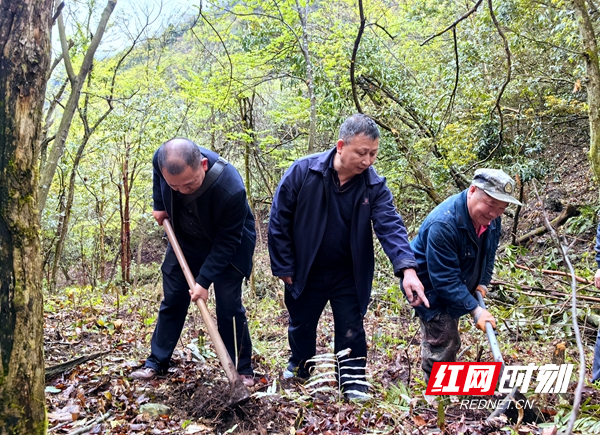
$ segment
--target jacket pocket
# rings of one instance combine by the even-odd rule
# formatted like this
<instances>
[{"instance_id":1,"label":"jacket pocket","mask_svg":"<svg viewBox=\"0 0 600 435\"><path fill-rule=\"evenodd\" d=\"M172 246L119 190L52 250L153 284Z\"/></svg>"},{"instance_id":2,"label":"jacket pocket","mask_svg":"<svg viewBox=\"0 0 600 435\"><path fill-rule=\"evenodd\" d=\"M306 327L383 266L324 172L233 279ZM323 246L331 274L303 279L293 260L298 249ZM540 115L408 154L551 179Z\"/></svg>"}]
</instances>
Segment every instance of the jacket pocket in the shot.
<instances>
[{"instance_id":1,"label":"jacket pocket","mask_svg":"<svg viewBox=\"0 0 600 435\"><path fill-rule=\"evenodd\" d=\"M459 252L458 256L461 261L461 265L464 261L474 260L476 257L476 250L469 244L467 244L462 246L462 248Z\"/></svg>"}]
</instances>

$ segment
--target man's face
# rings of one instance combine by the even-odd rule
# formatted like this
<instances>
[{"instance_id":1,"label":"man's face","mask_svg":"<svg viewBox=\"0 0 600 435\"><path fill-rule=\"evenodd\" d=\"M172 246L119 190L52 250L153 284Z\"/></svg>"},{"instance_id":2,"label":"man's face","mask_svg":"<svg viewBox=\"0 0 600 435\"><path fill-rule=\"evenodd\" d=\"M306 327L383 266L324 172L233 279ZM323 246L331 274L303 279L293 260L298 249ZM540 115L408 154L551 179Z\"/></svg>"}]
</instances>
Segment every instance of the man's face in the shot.
<instances>
[{"instance_id":1,"label":"man's face","mask_svg":"<svg viewBox=\"0 0 600 435\"><path fill-rule=\"evenodd\" d=\"M501 215L505 210L508 205L508 203L493 198L483 191L475 186L470 186L467 196L467 205L470 216L475 226L477 227L490 225L491 221Z\"/></svg>"},{"instance_id":2,"label":"man's face","mask_svg":"<svg viewBox=\"0 0 600 435\"><path fill-rule=\"evenodd\" d=\"M185 167L184 171L177 175L173 175L163 168L162 172L163 176L170 187L174 190L186 195L195 192L202 184L204 180L206 172L208 169L208 159L203 158L200 166L195 171L189 166Z\"/></svg>"},{"instance_id":3,"label":"man's face","mask_svg":"<svg viewBox=\"0 0 600 435\"><path fill-rule=\"evenodd\" d=\"M364 134L360 134L353 137L348 141L338 140L337 147L337 151L341 168L338 172L352 173L354 175L360 174L373 164L377 156L379 139L374 140Z\"/></svg>"}]
</instances>

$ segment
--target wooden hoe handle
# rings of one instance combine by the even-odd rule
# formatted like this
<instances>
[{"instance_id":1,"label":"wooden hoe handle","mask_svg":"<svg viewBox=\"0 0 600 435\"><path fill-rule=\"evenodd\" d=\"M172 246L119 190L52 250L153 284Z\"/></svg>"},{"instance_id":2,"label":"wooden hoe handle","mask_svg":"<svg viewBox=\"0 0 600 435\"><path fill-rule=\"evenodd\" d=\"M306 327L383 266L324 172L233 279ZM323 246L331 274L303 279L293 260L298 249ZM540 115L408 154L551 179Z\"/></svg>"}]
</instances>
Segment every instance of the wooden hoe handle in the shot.
<instances>
[{"instance_id":1,"label":"wooden hoe handle","mask_svg":"<svg viewBox=\"0 0 600 435\"><path fill-rule=\"evenodd\" d=\"M225 371L234 393L232 396L233 403L249 398L249 393L234 365L215 324L207 308L205 301L199 297L195 302L201 313L202 317L214 346L218 357ZM169 220L165 218L162 225L165 229L170 243L182 269L190 289L194 287L196 283L195 279L189 267L181 249Z\"/></svg>"}]
</instances>

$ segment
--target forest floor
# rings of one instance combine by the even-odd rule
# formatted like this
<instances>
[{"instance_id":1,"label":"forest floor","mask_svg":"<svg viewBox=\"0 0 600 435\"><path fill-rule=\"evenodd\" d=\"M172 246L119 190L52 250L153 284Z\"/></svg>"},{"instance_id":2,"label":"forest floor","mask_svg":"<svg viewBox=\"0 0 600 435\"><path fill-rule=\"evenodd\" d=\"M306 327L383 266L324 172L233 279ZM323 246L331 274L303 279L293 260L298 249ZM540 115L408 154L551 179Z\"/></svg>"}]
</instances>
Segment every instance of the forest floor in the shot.
<instances>
[{"instance_id":1,"label":"forest floor","mask_svg":"<svg viewBox=\"0 0 600 435\"><path fill-rule=\"evenodd\" d=\"M384 275L376 281L375 296L365 320L369 348L368 371L373 399L363 403L344 401L333 384L323 392L280 377L288 356L287 333L287 313L282 303L280 291L268 291L267 286L257 286L255 295L247 295L246 302L255 355L256 386L252 388L250 400L236 407L228 407L229 387L224 373L213 351L199 312L192 306L168 375L148 382L133 380L128 375L142 365L147 353L160 298L160 286L149 284L121 297L118 309L115 294L92 295L83 288L73 288L64 295L47 297L45 303L45 343L46 365L51 366L84 355L107 353L47 380L47 400L50 428L57 434L95 433L128 434L212 434L237 433L242 434L437 433L489 434L494 433L542 433L543 428L563 424L573 401L574 381L566 394L528 396L548 422L520 424L518 428L503 415L489 423L485 421L492 411L464 409L459 402L465 396L453 396L442 401L440 415L436 403L428 403L424 397L425 386L420 368L420 337L418 321L400 297L397 286ZM580 359L568 331L568 301L528 297L529 303L518 302L519 311L501 298L490 300L493 312L506 320L497 328L504 357L509 364L551 363L557 341L567 342L565 363L577 363ZM485 336L465 318L461 323L463 343L461 361L493 361ZM333 320L328 307L319 326L318 353L332 352ZM600 403L600 389L588 384L583 393L587 411L593 417ZM582 325L589 373L595 329ZM169 406L153 416L141 407L152 402ZM272 288L279 288L262 267L266 264L258 260L257 277L263 276ZM519 320L514 314L526 312Z\"/></svg>"},{"instance_id":2,"label":"forest floor","mask_svg":"<svg viewBox=\"0 0 600 435\"><path fill-rule=\"evenodd\" d=\"M244 295L254 350L256 384L248 401L235 407L228 406L229 386L211 344L200 315L192 306L168 375L151 381L131 380L130 373L141 366L147 354L161 296L159 263L154 263L155 277L122 296L113 291L91 291L89 286L69 287L45 298L45 352L47 368L84 355L103 354L47 379L46 395L50 433L63 434L313 434L411 433L484 434L550 434L565 427L572 407L580 358L573 333L570 311L570 284L566 276L549 274L546 270L565 270L564 262L550 237L546 234L532 238L520 248L504 248L510 237L503 237L488 303L499 322L497 332L505 361L509 364L575 363L571 384L566 394L527 394L541 418L538 422L519 421L519 414L486 420L492 410L468 409L459 402L467 396L445 396L436 403L424 399L425 385L420 367L420 333L417 319L404 301L383 257L378 253L382 268L376 271L372 301L365 319L368 344L368 373L372 398L365 402L344 401L335 384L311 386L280 378L288 357L287 315L282 298L282 286L270 273L264 242L255 255L255 289L245 288ZM592 353L598 323L593 314L600 305L600 293L590 283L596 268L593 251L598 205L598 192L589 175L577 169L586 160L580 147L568 150L556 158L552 176L540 189L541 201L531 188L517 228L520 236L543 224L544 210L552 220L569 204L577 206L580 213L560 229L570 247L570 256L582 281L578 283L578 317L585 351L586 381L575 433L600 433L600 389L589 383ZM462 348L459 361L493 361L486 338L466 317L461 320ZM333 320L328 307L318 328L318 354L332 352ZM513 219L504 218L505 231L509 235ZM162 404L168 408L151 409L150 404Z\"/></svg>"}]
</instances>

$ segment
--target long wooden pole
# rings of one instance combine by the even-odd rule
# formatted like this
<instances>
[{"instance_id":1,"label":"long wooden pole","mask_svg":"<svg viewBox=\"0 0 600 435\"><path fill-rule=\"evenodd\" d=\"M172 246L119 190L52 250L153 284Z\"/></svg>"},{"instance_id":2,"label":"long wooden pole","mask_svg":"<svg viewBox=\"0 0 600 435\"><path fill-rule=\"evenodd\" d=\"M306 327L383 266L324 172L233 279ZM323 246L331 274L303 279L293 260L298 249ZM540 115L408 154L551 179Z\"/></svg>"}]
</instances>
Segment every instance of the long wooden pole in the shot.
<instances>
[{"instance_id":1,"label":"long wooden pole","mask_svg":"<svg viewBox=\"0 0 600 435\"><path fill-rule=\"evenodd\" d=\"M245 400L250 396L249 392L236 369L214 322L204 300L199 297L195 302L200 311L205 324L216 351L218 357L225 371L231 386L232 392L230 403L236 403ZM184 273L187 282L191 290L196 284L196 282L177 240L169 219L163 219L163 226L165 229L170 243L181 267Z\"/></svg>"}]
</instances>

